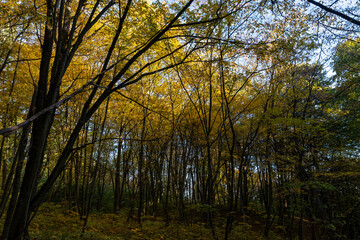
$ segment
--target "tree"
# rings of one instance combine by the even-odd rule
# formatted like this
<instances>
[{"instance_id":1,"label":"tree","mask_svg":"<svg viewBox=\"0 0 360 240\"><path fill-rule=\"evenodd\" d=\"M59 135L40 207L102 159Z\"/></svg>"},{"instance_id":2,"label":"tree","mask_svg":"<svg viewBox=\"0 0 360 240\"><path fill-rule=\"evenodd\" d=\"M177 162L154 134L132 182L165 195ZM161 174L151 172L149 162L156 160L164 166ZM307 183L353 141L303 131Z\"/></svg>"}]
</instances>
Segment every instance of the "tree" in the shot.
<instances>
[{"instance_id":1,"label":"tree","mask_svg":"<svg viewBox=\"0 0 360 240\"><path fill-rule=\"evenodd\" d=\"M167 3L150 3L144 0L105 1L63 0L42 0L31 4L22 1L1 10L10 20L0 19L1 43L0 100L1 133L0 151L2 198L0 204L0 215L7 209L3 239L22 239L27 237L27 226L43 201L66 201L67 209L77 208L85 232L91 210L128 211L128 222L135 216L140 226L146 215L163 216L167 227L172 222L174 209L184 223L204 221L216 240L219 236L217 221L226 219L224 226L225 239L233 238L233 226L239 222L250 223L252 215L264 215L263 236L270 237L275 225L281 226L285 238L293 238L296 231L300 240L307 237L309 226L313 238L320 236L320 229L329 237L357 237L358 191L356 187L357 175L350 170L356 168L358 133L358 40L346 41L337 46L333 60L335 75L332 79L326 76L326 62L318 52L323 43L314 32L314 21L318 16L308 13L308 2L341 17L336 4L329 7L311 0L293 3L274 1L196 1L192 0ZM334 24L334 15L316 22L321 25ZM337 198L340 192L345 194L343 199ZM345 188L341 183L342 179L348 184Z\"/></svg>"},{"instance_id":2,"label":"tree","mask_svg":"<svg viewBox=\"0 0 360 240\"><path fill-rule=\"evenodd\" d=\"M115 75L109 82L103 91L100 85L108 69L110 60L132 4L131 0L127 1L126 6L119 5L120 16L119 23L110 47L104 60L100 74L93 81L86 83L87 86L95 84L84 106L80 117L68 140L66 145L52 173L42 187L36 192L37 181L40 170L47 138L55 116L54 104L58 102L62 79L86 35L93 29L95 24L105 15L116 2L110 1L103 6L98 0L93 4L91 12L85 12L85 1L78 1L75 12L71 11L76 3L69 1L61 1L54 5L53 1L49 0L46 3L46 23L42 46L42 54L39 78L35 95L35 113L39 113L45 109L52 108L33 121L31 146L23 180L17 203L12 219L8 235L3 235L4 239L22 239L26 230L30 212L36 210L64 168L73 146L82 128L109 95L113 92L139 81L146 74L141 74L141 70L145 69L157 60L150 62L128 77L124 79L130 67L168 31L189 7L194 0L187 2L173 18L146 43L130 55L130 59L123 64ZM84 13L89 13L85 26L77 30L80 19ZM53 50L55 51L54 62L51 61ZM98 7L102 7L100 11L96 13ZM153 74L149 71L146 75ZM56 14L60 17L55 18Z\"/></svg>"}]
</instances>

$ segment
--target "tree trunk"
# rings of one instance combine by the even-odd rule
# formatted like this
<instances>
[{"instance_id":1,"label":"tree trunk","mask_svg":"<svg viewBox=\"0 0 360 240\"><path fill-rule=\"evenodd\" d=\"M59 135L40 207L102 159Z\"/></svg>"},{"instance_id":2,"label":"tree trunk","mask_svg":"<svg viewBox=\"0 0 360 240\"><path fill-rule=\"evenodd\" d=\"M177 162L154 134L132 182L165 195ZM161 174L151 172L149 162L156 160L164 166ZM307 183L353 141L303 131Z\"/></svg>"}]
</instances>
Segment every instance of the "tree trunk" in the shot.
<instances>
[{"instance_id":1,"label":"tree trunk","mask_svg":"<svg viewBox=\"0 0 360 240\"><path fill-rule=\"evenodd\" d=\"M121 136L122 138L122 131L120 131L118 143L118 149L117 156L115 162L115 180L114 207L114 213L118 213L120 209L121 202L120 195L121 195L120 176L121 156L122 142ZM125 170L123 168L123 176Z\"/></svg>"}]
</instances>

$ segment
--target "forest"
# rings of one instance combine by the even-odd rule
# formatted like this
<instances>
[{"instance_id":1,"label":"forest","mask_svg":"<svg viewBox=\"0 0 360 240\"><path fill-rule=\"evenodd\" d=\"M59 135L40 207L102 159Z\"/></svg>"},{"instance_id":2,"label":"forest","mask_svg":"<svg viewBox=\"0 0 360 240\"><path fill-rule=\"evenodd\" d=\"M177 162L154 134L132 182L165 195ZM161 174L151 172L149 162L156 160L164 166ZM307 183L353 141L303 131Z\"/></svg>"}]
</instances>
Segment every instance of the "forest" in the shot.
<instances>
[{"instance_id":1,"label":"forest","mask_svg":"<svg viewBox=\"0 0 360 240\"><path fill-rule=\"evenodd\" d=\"M360 4L354 0L181 0L175 1L145 0L0 0L0 235L2 240L47 239L297 239L360 239L360 114Z\"/></svg>"}]
</instances>

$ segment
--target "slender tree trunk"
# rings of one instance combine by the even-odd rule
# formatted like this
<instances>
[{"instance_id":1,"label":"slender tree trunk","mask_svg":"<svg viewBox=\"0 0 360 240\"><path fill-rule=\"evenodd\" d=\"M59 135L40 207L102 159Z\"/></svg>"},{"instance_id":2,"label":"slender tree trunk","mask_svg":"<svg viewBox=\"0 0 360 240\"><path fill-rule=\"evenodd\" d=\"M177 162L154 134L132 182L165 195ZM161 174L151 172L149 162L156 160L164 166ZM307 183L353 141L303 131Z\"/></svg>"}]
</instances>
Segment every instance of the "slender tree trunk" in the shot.
<instances>
[{"instance_id":1,"label":"slender tree trunk","mask_svg":"<svg viewBox=\"0 0 360 240\"><path fill-rule=\"evenodd\" d=\"M102 147L102 140L101 142L100 140L99 145L97 150L95 167L94 168L91 179L91 186L89 195L87 203L86 214L81 234L82 237L85 232L89 217L91 208L91 204L95 190L96 185L96 181L100 166ZM101 139L104 134L105 125L107 118L108 109L109 105L109 99L108 97L106 104L104 118L101 124L100 128L99 139ZM93 154L90 155L93 156Z\"/></svg>"},{"instance_id":2,"label":"slender tree trunk","mask_svg":"<svg viewBox=\"0 0 360 240\"><path fill-rule=\"evenodd\" d=\"M144 153L144 149L145 131L147 114L145 108L144 110L144 115L142 123L141 135L140 148L139 154L138 173L138 186L139 196L138 211L137 215L138 219L137 220L141 227L141 220L143 209L144 188L143 183L144 185L143 179L143 175Z\"/></svg>"},{"instance_id":3,"label":"slender tree trunk","mask_svg":"<svg viewBox=\"0 0 360 240\"><path fill-rule=\"evenodd\" d=\"M6 172L7 164L6 157L3 157L4 147L5 141L5 137L2 137L2 139L0 147L0 165L2 168L2 180L1 189L4 190L6 181L7 170Z\"/></svg>"},{"instance_id":4,"label":"slender tree trunk","mask_svg":"<svg viewBox=\"0 0 360 240\"><path fill-rule=\"evenodd\" d=\"M9 239L15 240L22 239L27 226L30 212L35 211L44 200L46 196L66 166L66 162L72 151L77 138L82 128L111 93L121 88L136 82L129 79L121 84L115 86L137 59L153 46L172 26L184 13L190 6L194 0L189 0L170 22L128 60L124 66L111 81L106 88L95 101L93 101L98 89L96 85L92 92L84 105L82 113L65 146L54 168L46 181L34 195L37 185L37 180L42 165L43 155L47 139L53 120L55 111L52 110L38 117L33 123L31 144L28 159L19 197L11 224L9 234ZM56 43L57 45L55 57L51 62L51 57L56 30L56 26L67 22L66 18L55 21L55 10L60 6L54 6L53 0L47 0L47 10L46 25L42 50L42 56L40 64L40 70L38 86L38 93L35 103L36 113L43 110L52 105L56 102L59 96L59 90L64 73L82 40L82 36L79 36L79 41L72 45L71 38L68 43L63 40L68 38L63 31L67 28L59 29L59 35ZM107 66L113 50L112 46L115 46L117 38L115 37L104 64L104 71L107 70ZM99 19L109 8L115 4L115 1L110 1L98 15ZM86 24L85 30L81 33L85 34L93 25L97 20L89 19L90 25ZM49 90L48 87L48 81L49 71L51 63L53 67L51 76ZM64 1L60 1L62 3L59 10L62 14L64 10ZM124 21L127 11L125 11L120 22ZM100 84L103 74L98 79L97 83ZM77 17L74 17L74 26L76 25ZM131 1L128 1L127 10L130 6ZM121 31L121 25L118 29L117 34ZM71 9L71 7L66 6L65 9Z\"/></svg>"},{"instance_id":5,"label":"slender tree trunk","mask_svg":"<svg viewBox=\"0 0 360 240\"><path fill-rule=\"evenodd\" d=\"M68 204L69 210L71 210L72 206L72 186L73 178L72 174L73 170L73 161L70 161L69 165L68 176L68 200L69 206Z\"/></svg>"},{"instance_id":6,"label":"slender tree trunk","mask_svg":"<svg viewBox=\"0 0 360 240\"><path fill-rule=\"evenodd\" d=\"M118 212L120 209L121 200L120 199L121 191L120 180L120 176L121 158L122 141L121 136L122 138L122 131L120 131L118 143L118 150L115 165L115 185L114 204L114 213L118 213ZM124 172L125 170L123 168L123 175L124 177ZM124 178L123 181L124 183Z\"/></svg>"},{"instance_id":7,"label":"slender tree trunk","mask_svg":"<svg viewBox=\"0 0 360 240\"><path fill-rule=\"evenodd\" d=\"M80 168L81 170L81 164L79 156L79 153L76 153L75 158L74 175L75 173L74 180L74 185L75 183L74 190L74 197L75 205L77 209L78 212L80 212L80 207L79 203L80 195L79 186L79 182L81 177L81 173Z\"/></svg>"},{"instance_id":8,"label":"slender tree trunk","mask_svg":"<svg viewBox=\"0 0 360 240\"><path fill-rule=\"evenodd\" d=\"M18 149L14 160L16 163L16 167L13 184L12 185L12 192L7 212L4 225L1 239L5 240L10 239L8 236L10 229L10 225L12 220L16 205L20 188L21 175L25 158L25 154L26 148L28 142L28 138L31 126L29 123L28 125L24 127L20 140ZM37 91L35 90L31 103L29 110L28 117L29 119L34 113L34 107Z\"/></svg>"},{"instance_id":9,"label":"slender tree trunk","mask_svg":"<svg viewBox=\"0 0 360 240\"><path fill-rule=\"evenodd\" d=\"M170 143L169 156L168 160L167 169L167 182L165 196L165 207L164 205L166 227L169 226L170 219L169 208L169 200L171 181L171 174L172 166L173 158L172 160L173 152L173 142L171 138Z\"/></svg>"}]
</instances>

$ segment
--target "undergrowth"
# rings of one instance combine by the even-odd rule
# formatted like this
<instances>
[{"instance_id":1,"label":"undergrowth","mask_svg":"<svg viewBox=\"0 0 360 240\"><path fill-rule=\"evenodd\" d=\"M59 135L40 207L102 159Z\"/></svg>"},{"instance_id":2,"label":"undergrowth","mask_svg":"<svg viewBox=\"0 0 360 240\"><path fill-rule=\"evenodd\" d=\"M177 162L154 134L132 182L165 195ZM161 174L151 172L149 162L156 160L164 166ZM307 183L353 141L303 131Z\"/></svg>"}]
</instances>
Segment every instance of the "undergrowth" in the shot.
<instances>
[{"instance_id":1,"label":"undergrowth","mask_svg":"<svg viewBox=\"0 0 360 240\"><path fill-rule=\"evenodd\" d=\"M131 219L127 223L127 215L125 211L119 214L105 213L91 213L85 232L81 237L83 222L76 211L66 210L62 205L50 203L44 203L37 214L30 224L29 232L32 239L48 240L92 239L100 240L133 239L179 239L183 240L190 239L213 239L210 229L206 227L205 223L201 222L186 224L173 219L168 227L165 226L164 219L150 216L143 216L141 227L135 219ZM253 226L246 222L235 222L231 234L230 239L237 240L258 240L262 239L262 228ZM222 218L215 219L216 225L216 232L219 238L223 240L226 219ZM273 233L272 239L279 239Z\"/></svg>"}]
</instances>

